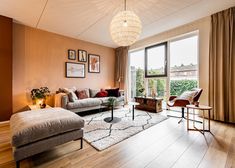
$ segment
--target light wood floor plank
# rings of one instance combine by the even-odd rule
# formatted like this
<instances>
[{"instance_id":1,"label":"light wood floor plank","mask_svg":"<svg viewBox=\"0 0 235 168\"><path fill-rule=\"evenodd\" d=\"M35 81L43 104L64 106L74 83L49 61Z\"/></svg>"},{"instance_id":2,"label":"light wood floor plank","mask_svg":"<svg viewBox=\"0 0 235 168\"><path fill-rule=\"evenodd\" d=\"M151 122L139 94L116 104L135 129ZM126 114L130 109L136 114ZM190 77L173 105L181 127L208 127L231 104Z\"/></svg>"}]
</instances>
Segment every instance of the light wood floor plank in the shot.
<instances>
[{"instance_id":1,"label":"light wood floor plank","mask_svg":"<svg viewBox=\"0 0 235 168\"><path fill-rule=\"evenodd\" d=\"M204 168L217 167L227 167L229 168L234 167L235 155L235 127L229 124L212 121L211 127L214 137L207 132L204 137L201 133L193 131L188 132L186 129L186 121L179 124L177 123L178 119L172 118L162 122L103 151L98 151L88 144L89 143L84 142L84 148L80 150L80 142L76 141L70 142L25 160L21 164L21 168L28 168L32 167L43 168L58 168L62 167L67 168L78 168L82 167L86 168L90 168L94 167L99 168L105 168L110 167L115 168L119 167L126 168L160 167L189 168L200 167ZM9 126L5 123L2 127L0 124L0 168L14 168L15 164L12 156L12 152L10 142L10 137Z\"/></svg>"}]
</instances>

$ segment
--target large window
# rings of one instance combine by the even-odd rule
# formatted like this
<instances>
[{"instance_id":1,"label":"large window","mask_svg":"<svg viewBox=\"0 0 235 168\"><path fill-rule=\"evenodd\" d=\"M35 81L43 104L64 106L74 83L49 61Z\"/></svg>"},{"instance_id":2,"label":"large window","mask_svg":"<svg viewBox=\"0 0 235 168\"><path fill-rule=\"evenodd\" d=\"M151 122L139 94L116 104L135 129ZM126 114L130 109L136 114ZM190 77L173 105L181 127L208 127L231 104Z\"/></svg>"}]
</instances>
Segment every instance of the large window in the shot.
<instances>
[{"instance_id":1,"label":"large window","mask_svg":"<svg viewBox=\"0 0 235 168\"><path fill-rule=\"evenodd\" d=\"M162 43L160 44L148 47L145 50L145 77L158 77L167 76L167 43Z\"/></svg>"},{"instance_id":2,"label":"large window","mask_svg":"<svg viewBox=\"0 0 235 168\"><path fill-rule=\"evenodd\" d=\"M191 35L193 36L186 37L172 41L170 43L170 94L173 95L179 95L185 91L194 88L198 87L198 36L196 35Z\"/></svg>"},{"instance_id":3,"label":"large window","mask_svg":"<svg viewBox=\"0 0 235 168\"><path fill-rule=\"evenodd\" d=\"M144 50L140 50L138 51L132 52L129 54L130 62L130 79L129 83L130 93L131 98L133 98L136 96L143 96L144 92L145 92L144 71Z\"/></svg>"},{"instance_id":4,"label":"large window","mask_svg":"<svg viewBox=\"0 0 235 168\"><path fill-rule=\"evenodd\" d=\"M173 40L152 46L147 47L141 50L130 52L129 56L130 62L130 74L129 89L131 93L129 97L133 98L136 96L141 96L160 97L167 101L169 95L179 95L185 91L194 88L198 87L198 36L196 31L192 33Z\"/></svg>"}]
</instances>

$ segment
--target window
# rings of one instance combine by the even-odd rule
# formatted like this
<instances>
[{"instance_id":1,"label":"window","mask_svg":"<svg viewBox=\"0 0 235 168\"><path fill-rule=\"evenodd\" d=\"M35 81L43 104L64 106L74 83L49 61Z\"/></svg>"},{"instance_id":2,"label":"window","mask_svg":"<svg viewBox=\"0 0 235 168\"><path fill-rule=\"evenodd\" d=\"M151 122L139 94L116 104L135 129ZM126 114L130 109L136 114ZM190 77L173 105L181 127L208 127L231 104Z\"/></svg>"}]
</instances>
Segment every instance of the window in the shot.
<instances>
[{"instance_id":1,"label":"window","mask_svg":"<svg viewBox=\"0 0 235 168\"><path fill-rule=\"evenodd\" d=\"M132 99L136 96L143 96L145 90L144 81L144 50L140 50L138 51L132 52L129 54L130 62L130 67L129 71L130 75L130 83L129 81L130 87L129 85L130 91L130 95Z\"/></svg>"},{"instance_id":2,"label":"window","mask_svg":"<svg viewBox=\"0 0 235 168\"><path fill-rule=\"evenodd\" d=\"M177 39L173 41L171 41L169 46L170 48L170 95L179 95L185 91L194 88L198 87L198 35L193 35L184 37L180 39Z\"/></svg>"},{"instance_id":3,"label":"window","mask_svg":"<svg viewBox=\"0 0 235 168\"><path fill-rule=\"evenodd\" d=\"M158 77L167 76L167 44L166 42L160 44L148 47L145 50L145 77Z\"/></svg>"},{"instance_id":4,"label":"window","mask_svg":"<svg viewBox=\"0 0 235 168\"><path fill-rule=\"evenodd\" d=\"M198 32L192 32L192 33L185 35L173 40L145 48L141 50L130 52L129 56L130 62L130 75L129 88L130 92L129 97L133 98L136 96L147 96L154 97L154 96L163 98L166 101L170 95L179 95L185 91L194 88L198 87ZM165 101L163 105L164 107Z\"/></svg>"}]
</instances>

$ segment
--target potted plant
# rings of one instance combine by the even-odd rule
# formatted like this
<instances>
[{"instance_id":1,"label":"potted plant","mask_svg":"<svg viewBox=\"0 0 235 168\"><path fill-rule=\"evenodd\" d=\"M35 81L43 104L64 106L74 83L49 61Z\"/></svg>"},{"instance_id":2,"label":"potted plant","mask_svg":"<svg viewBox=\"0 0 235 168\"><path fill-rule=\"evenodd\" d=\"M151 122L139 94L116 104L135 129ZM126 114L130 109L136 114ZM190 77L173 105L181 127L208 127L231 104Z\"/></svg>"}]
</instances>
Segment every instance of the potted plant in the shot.
<instances>
[{"instance_id":1,"label":"potted plant","mask_svg":"<svg viewBox=\"0 0 235 168\"><path fill-rule=\"evenodd\" d=\"M48 87L39 87L41 88L32 89L31 92L31 96L32 100L36 103L36 105L40 106L40 108L45 108L46 106L46 99L50 94L50 89L49 91Z\"/></svg>"}]
</instances>

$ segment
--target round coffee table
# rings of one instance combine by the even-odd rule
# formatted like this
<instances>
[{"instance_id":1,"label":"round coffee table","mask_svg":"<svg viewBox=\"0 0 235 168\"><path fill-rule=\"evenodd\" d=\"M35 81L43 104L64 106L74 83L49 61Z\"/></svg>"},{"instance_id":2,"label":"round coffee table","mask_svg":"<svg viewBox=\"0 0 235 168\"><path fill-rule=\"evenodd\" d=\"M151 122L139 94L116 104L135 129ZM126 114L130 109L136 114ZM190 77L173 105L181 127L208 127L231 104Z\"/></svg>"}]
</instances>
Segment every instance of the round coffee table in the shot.
<instances>
[{"instance_id":1,"label":"round coffee table","mask_svg":"<svg viewBox=\"0 0 235 168\"><path fill-rule=\"evenodd\" d=\"M128 102L128 105L132 106L132 120L134 120L134 114L136 104L137 105L141 105L137 102Z\"/></svg>"},{"instance_id":2,"label":"round coffee table","mask_svg":"<svg viewBox=\"0 0 235 168\"><path fill-rule=\"evenodd\" d=\"M114 106L116 105L112 105L102 104L102 106L107 106L105 107L111 108L111 117L108 117L104 118L104 121L108 123L116 123L121 121L121 118L115 117L113 116L114 110Z\"/></svg>"}]
</instances>

